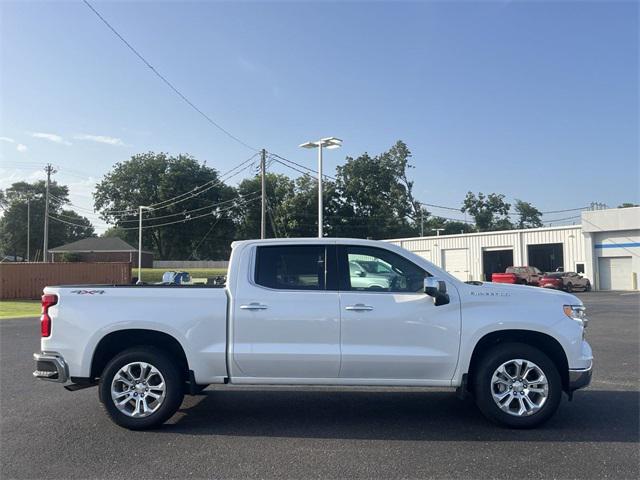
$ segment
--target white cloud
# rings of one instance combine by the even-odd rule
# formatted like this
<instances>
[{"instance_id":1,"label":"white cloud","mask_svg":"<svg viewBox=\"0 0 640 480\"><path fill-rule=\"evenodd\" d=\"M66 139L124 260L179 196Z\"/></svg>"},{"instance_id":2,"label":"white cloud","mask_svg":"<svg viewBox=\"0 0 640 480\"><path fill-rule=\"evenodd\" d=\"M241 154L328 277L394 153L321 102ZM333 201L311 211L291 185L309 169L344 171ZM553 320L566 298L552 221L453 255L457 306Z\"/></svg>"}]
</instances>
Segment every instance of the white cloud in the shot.
<instances>
[{"instance_id":1,"label":"white cloud","mask_svg":"<svg viewBox=\"0 0 640 480\"><path fill-rule=\"evenodd\" d=\"M23 153L27 151L28 147L24 144L18 143L16 146L17 151ZM16 142L13 138L5 137L0 137L0 141L4 142L9 143L15 144Z\"/></svg>"},{"instance_id":2,"label":"white cloud","mask_svg":"<svg viewBox=\"0 0 640 480\"><path fill-rule=\"evenodd\" d=\"M72 145L72 143L66 140L62 137L58 135L50 133L35 132L36 133L31 133L32 137L45 139L52 142L69 146L70 145Z\"/></svg>"},{"instance_id":3,"label":"white cloud","mask_svg":"<svg viewBox=\"0 0 640 480\"><path fill-rule=\"evenodd\" d=\"M124 143L120 138L98 135L82 134L74 136L74 139L91 141L106 144L118 146L124 146Z\"/></svg>"}]
</instances>

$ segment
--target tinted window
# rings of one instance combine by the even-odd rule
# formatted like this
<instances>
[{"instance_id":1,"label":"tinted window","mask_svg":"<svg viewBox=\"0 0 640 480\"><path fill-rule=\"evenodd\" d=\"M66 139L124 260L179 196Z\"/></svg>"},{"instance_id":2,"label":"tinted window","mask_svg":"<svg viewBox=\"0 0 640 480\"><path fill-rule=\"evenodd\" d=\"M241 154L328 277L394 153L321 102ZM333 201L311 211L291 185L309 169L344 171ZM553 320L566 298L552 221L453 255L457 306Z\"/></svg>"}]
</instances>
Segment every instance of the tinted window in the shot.
<instances>
[{"instance_id":1,"label":"tinted window","mask_svg":"<svg viewBox=\"0 0 640 480\"><path fill-rule=\"evenodd\" d=\"M341 290L396 292L416 293L423 291L424 279L427 273L419 267L403 257L387 250L373 247L344 246L340 248Z\"/></svg>"},{"instance_id":2,"label":"tinted window","mask_svg":"<svg viewBox=\"0 0 640 480\"><path fill-rule=\"evenodd\" d=\"M277 289L320 290L325 288L326 271L325 266L325 246L265 246L257 248L256 261L255 282L260 285L271 288Z\"/></svg>"}]
</instances>

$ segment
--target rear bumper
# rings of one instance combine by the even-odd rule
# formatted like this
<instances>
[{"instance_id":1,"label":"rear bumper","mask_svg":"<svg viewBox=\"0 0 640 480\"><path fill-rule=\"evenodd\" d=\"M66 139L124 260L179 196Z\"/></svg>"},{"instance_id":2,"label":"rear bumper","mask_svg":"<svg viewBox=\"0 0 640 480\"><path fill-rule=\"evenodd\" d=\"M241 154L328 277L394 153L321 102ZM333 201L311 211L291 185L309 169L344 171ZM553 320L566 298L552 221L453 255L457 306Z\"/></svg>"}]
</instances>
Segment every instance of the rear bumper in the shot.
<instances>
[{"instance_id":1,"label":"rear bumper","mask_svg":"<svg viewBox=\"0 0 640 480\"><path fill-rule=\"evenodd\" d=\"M40 379L50 381L61 383L65 383L69 378L68 366L61 355L55 352L42 352L33 354L36 369L33 373L33 376Z\"/></svg>"},{"instance_id":2,"label":"rear bumper","mask_svg":"<svg viewBox=\"0 0 640 480\"><path fill-rule=\"evenodd\" d=\"M592 365L585 369L569 369L569 391L571 392L585 387L589 385L591 381L592 377L593 365Z\"/></svg>"}]
</instances>

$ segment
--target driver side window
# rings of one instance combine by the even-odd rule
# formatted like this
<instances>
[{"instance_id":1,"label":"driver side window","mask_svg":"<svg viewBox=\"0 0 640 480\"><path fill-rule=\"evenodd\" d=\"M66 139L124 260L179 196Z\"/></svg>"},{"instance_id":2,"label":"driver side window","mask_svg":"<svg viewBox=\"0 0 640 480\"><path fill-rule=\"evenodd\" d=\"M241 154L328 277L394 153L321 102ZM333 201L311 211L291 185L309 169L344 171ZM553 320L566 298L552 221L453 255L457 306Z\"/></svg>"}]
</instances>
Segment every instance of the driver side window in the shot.
<instances>
[{"instance_id":1,"label":"driver side window","mask_svg":"<svg viewBox=\"0 0 640 480\"><path fill-rule=\"evenodd\" d=\"M418 293L423 291L424 279L427 274L424 270L403 257L385 249L372 247L350 246L341 246L339 257L341 283L340 290L376 292Z\"/></svg>"}]
</instances>

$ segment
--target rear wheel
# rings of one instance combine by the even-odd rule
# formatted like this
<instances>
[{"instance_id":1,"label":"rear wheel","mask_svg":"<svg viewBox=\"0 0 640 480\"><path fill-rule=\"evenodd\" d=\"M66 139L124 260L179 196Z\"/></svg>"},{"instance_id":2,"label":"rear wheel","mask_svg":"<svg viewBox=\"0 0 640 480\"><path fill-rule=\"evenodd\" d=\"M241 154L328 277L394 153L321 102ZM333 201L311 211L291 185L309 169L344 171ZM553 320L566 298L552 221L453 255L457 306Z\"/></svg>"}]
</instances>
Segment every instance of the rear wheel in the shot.
<instances>
[{"instance_id":1,"label":"rear wheel","mask_svg":"<svg viewBox=\"0 0 640 480\"><path fill-rule=\"evenodd\" d=\"M123 351L108 363L101 376L99 385L100 397L105 409L112 420L117 424L128 429L139 430L151 428L163 423L176 412L183 400L183 379L179 368L174 360L164 352L153 347L140 346Z\"/></svg>"},{"instance_id":2,"label":"rear wheel","mask_svg":"<svg viewBox=\"0 0 640 480\"><path fill-rule=\"evenodd\" d=\"M526 344L508 343L493 348L480 360L474 374L474 386L476 402L482 413L493 422L513 428L530 428L540 425L552 416L560 404L562 393L561 378L555 365L543 352Z\"/></svg>"},{"instance_id":3,"label":"rear wheel","mask_svg":"<svg viewBox=\"0 0 640 480\"><path fill-rule=\"evenodd\" d=\"M586 292L590 292L592 288L592 287L589 281L588 280L585 286L585 290Z\"/></svg>"},{"instance_id":4,"label":"rear wheel","mask_svg":"<svg viewBox=\"0 0 640 480\"><path fill-rule=\"evenodd\" d=\"M572 284L570 283L568 283L566 287L566 291L569 292L573 292L574 289Z\"/></svg>"}]
</instances>

